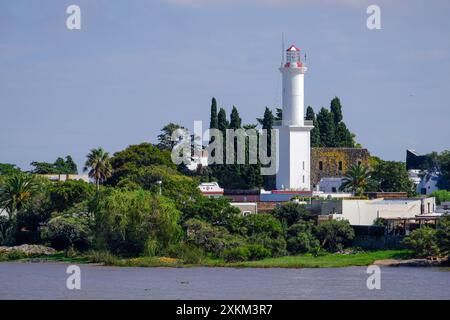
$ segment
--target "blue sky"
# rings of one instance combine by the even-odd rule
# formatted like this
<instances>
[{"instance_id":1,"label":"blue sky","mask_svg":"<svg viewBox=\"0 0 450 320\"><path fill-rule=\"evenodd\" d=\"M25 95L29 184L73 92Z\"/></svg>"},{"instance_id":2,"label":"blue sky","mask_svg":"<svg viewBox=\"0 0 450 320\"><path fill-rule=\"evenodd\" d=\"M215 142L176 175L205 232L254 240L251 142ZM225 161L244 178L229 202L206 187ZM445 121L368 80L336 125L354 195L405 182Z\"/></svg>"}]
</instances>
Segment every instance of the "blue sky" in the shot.
<instances>
[{"instance_id":1,"label":"blue sky","mask_svg":"<svg viewBox=\"0 0 450 320\"><path fill-rule=\"evenodd\" d=\"M346 123L357 136L357 140L373 154L389 160L404 160L407 147L422 152L449 150L450 124L450 25L448 1L280 0L157 0L153 1L47 0L1 0L0 9L0 162L15 163L27 170L31 161L54 161L56 157L71 154L81 167L88 150L101 145L111 153L144 141L154 142L161 127L170 121L192 127L194 119L208 121L211 96L230 112L232 105L236 105L245 123L252 123L262 115L265 106L279 106L281 98L281 81L278 69L281 53L281 33L285 32L286 44L294 43L307 53L308 70L305 86L306 93L305 102L317 111L336 95L341 98ZM82 31L69 31L66 27L66 7L71 4L80 5L82 13ZM366 9L370 3L381 7L382 30L366 29Z\"/></svg>"}]
</instances>

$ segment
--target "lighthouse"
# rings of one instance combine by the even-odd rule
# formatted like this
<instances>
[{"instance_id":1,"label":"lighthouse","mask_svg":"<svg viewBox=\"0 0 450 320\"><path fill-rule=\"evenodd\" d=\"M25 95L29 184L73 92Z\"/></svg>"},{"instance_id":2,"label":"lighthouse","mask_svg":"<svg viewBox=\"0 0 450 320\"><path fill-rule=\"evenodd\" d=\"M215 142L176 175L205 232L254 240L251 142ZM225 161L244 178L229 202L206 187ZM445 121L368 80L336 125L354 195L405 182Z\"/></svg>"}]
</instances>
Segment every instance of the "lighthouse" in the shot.
<instances>
[{"instance_id":1,"label":"lighthouse","mask_svg":"<svg viewBox=\"0 0 450 320\"><path fill-rule=\"evenodd\" d=\"M279 69L282 75L282 122L274 128L279 130L279 167L276 179L276 186L278 190L297 190L310 191L310 132L313 128L313 124L309 121L305 121L304 116L304 77L307 70L306 66L301 60L300 49L292 44L286 51L286 61L282 61L282 65Z\"/></svg>"}]
</instances>

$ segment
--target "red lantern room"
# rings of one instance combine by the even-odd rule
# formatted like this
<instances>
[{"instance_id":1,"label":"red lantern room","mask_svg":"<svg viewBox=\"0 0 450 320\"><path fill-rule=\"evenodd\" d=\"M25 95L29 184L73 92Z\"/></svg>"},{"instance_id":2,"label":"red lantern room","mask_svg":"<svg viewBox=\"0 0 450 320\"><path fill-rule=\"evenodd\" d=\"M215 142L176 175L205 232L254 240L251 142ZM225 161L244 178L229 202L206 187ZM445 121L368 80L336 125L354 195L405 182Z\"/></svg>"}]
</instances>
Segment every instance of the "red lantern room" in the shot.
<instances>
[{"instance_id":1,"label":"red lantern room","mask_svg":"<svg viewBox=\"0 0 450 320\"><path fill-rule=\"evenodd\" d=\"M286 51L286 62L285 67L301 67L303 66L301 62L300 51L301 50L294 45L291 45Z\"/></svg>"}]
</instances>

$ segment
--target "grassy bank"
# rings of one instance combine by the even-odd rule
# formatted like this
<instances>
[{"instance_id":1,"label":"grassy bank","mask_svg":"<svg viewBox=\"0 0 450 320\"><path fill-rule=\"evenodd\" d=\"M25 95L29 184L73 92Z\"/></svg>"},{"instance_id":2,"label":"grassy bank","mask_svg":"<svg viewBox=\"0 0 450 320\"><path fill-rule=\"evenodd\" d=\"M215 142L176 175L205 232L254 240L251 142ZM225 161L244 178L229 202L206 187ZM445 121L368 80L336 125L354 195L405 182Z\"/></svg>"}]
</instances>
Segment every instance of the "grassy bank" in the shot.
<instances>
[{"instance_id":1,"label":"grassy bank","mask_svg":"<svg viewBox=\"0 0 450 320\"><path fill-rule=\"evenodd\" d=\"M205 258L201 263L191 264L185 263L179 259L164 257L146 257L130 258L126 259L117 257L105 252L92 252L88 254L78 255L67 257L65 253L61 252L54 255L37 257L32 259L40 261L47 261L77 263L97 263L111 266L130 267L194 267L198 266L215 267L243 267L266 268L318 268L337 267L364 266L372 264L375 260L392 259L405 259L410 258L411 252L407 250L380 250L378 251L371 251L349 254L332 254L328 253L315 257L309 254L305 254L293 256L286 256L275 258L271 258L255 261L236 262L232 263L217 259ZM31 258L19 259L25 262Z\"/></svg>"}]
</instances>

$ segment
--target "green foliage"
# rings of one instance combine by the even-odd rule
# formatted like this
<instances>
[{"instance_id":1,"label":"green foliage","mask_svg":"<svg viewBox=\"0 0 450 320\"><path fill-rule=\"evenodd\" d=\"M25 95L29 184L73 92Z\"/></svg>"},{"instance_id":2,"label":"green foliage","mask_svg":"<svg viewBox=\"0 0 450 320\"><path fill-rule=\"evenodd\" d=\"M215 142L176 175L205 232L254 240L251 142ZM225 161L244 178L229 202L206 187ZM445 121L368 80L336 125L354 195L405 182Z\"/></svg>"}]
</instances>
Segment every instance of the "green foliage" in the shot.
<instances>
[{"instance_id":1,"label":"green foliage","mask_svg":"<svg viewBox=\"0 0 450 320\"><path fill-rule=\"evenodd\" d=\"M109 185L115 186L124 179L129 179L133 180L138 173L139 170L145 167L162 165L172 169L176 169L176 167L171 160L171 153L166 150L161 150L155 146L149 143L144 143L137 145L132 145L121 151L115 153L111 160L113 172L112 176L108 180Z\"/></svg>"},{"instance_id":2,"label":"green foliage","mask_svg":"<svg viewBox=\"0 0 450 320\"><path fill-rule=\"evenodd\" d=\"M230 249L245 244L245 239L240 236L230 234L226 228L212 225L210 223L195 219L186 220L185 226L187 230L187 241L201 248L207 252L214 254L217 257L221 255L224 250Z\"/></svg>"},{"instance_id":3,"label":"green foliage","mask_svg":"<svg viewBox=\"0 0 450 320\"><path fill-rule=\"evenodd\" d=\"M213 225L226 227L230 231L237 231L241 223L242 217L239 209L230 205L229 199L223 198L219 198L215 199L201 196L197 198L196 201L189 202L183 209L182 221L184 222L193 218L209 222Z\"/></svg>"},{"instance_id":4,"label":"green foliage","mask_svg":"<svg viewBox=\"0 0 450 320\"><path fill-rule=\"evenodd\" d=\"M320 111L317 115L317 122L320 134L320 147L332 147L336 146L335 135L335 126L333 114L326 109L322 107Z\"/></svg>"},{"instance_id":5,"label":"green foliage","mask_svg":"<svg viewBox=\"0 0 450 320\"><path fill-rule=\"evenodd\" d=\"M56 159L55 163L41 162L32 162L30 165L34 167L31 173L40 174L77 174L78 172L77 166L70 155L69 155L64 159L60 157Z\"/></svg>"},{"instance_id":6,"label":"green foliage","mask_svg":"<svg viewBox=\"0 0 450 320\"><path fill-rule=\"evenodd\" d=\"M308 105L306 112L306 118L304 119L308 120L313 121L314 128L311 130L310 135L311 142L311 147L319 147L321 146L320 137L320 131L318 125L318 124L315 113L312 107Z\"/></svg>"},{"instance_id":7,"label":"green foliage","mask_svg":"<svg viewBox=\"0 0 450 320\"><path fill-rule=\"evenodd\" d=\"M438 256L440 250L437 241L437 234L436 230L429 227L423 227L413 231L403 240L403 244L409 248L413 249L416 257L423 258L431 256Z\"/></svg>"},{"instance_id":8,"label":"green foliage","mask_svg":"<svg viewBox=\"0 0 450 320\"><path fill-rule=\"evenodd\" d=\"M306 209L303 205L293 202L289 202L281 205L282 206L277 207L272 211L272 215L279 219L286 227L290 227L292 225L296 223L300 220L308 220L312 218L312 215L310 211Z\"/></svg>"},{"instance_id":9,"label":"green foliage","mask_svg":"<svg viewBox=\"0 0 450 320\"><path fill-rule=\"evenodd\" d=\"M10 219L14 218L13 217L32 196L36 192L38 185L33 175L31 175L20 173L16 173L9 176L5 178L0 186L0 209L4 209L8 214Z\"/></svg>"},{"instance_id":10,"label":"green foliage","mask_svg":"<svg viewBox=\"0 0 450 320\"><path fill-rule=\"evenodd\" d=\"M121 177L121 179L117 185L119 187L126 187L129 189L143 188L142 189L150 191L154 194L159 194L159 190L160 186L157 181L162 181L161 187L163 195L173 200L180 210L201 196L201 193L197 186L197 182L191 178L181 174L177 170L160 165L151 165L140 168L137 168L130 172L126 175Z\"/></svg>"},{"instance_id":11,"label":"green foliage","mask_svg":"<svg viewBox=\"0 0 450 320\"><path fill-rule=\"evenodd\" d=\"M371 173L368 168L363 165L358 163L353 165L349 167L341 185L340 190L345 191L351 191L355 193L355 195L359 196L365 191L370 182L369 180L371 175Z\"/></svg>"},{"instance_id":12,"label":"green foliage","mask_svg":"<svg viewBox=\"0 0 450 320\"><path fill-rule=\"evenodd\" d=\"M371 177L377 187L377 191L388 192L407 192L409 196L415 195L414 186L410 179L404 163L403 162L387 161L380 160L371 173Z\"/></svg>"},{"instance_id":13,"label":"green foliage","mask_svg":"<svg viewBox=\"0 0 450 320\"><path fill-rule=\"evenodd\" d=\"M225 132L225 130L229 128L229 122L228 122L226 113L225 109L221 108L220 109L218 115L218 128L220 131Z\"/></svg>"},{"instance_id":14,"label":"green foliage","mask_svg":"<svg viewBox=\"0 0 450 320\"><path fill-rule=\"evenodd\" d=\"M341 251L346 245L350 244L350 241L355 237L354 231L347 220L331 220L320 223L315 229L315 236L320 240L321 247L331 252Z\"/></svg>"},{"instance_id":15,"label":"green foliage","mask_svg":"<svg viewBox=\"0 0 450 320\"><path fill-rule=\"evenodd\" d=\"M436 199L436 204L439 205L443 202L447 202L450 201L450 191L446 190L437 190L430 194L431 197L435 197Z\"/></svg>"},{"instance_id":16,"label":"green foliage","mask_svg":"<svg viewBox=\"0 0 450 320\"><path fill-rule=\"evenodd\" d=\"M52 218L41 230L41 238L45 241L49 242L52 247L58 250L61 250L71 248L75 248L78 250L85 250L91 247L93 239L93 218L88 214L82 214L75 215L62 215Z\"/></svg>"},{"instance_id":17,"label":"green foliage","mask_svg":"<svg viewBox=\"0 0 450 320\"><path fill-rule=\"evenodd\" d=\"M211 103L210 120L210 124L209 128L218 128L218 121L217 106L217 102L215 98L213 96Z\"/></svg>"},{"instance_id":18,"label":"green foliage","mask_svg":"<svg viewBox=\"0 0 450 320\"><path fill-rule=\"evenodd\" d=\"M232 129L238 129L242 127L242 120L239 115L239 113L236 107L234 106L233 105L232 110L230 116L230 123L229 128Z\"/></svg>"},{"instance_id":19,"label":"green foliage","mask_svg":"<svg viewBox=\"0 0 450 320\"><path fill-rule=\"evenodd\" d=\"M114 266L120 265L120 259L115 255L114 255L108 251L100 250L88 250L83 256L88 262L93 263L101 263L105 265L109 265Z\"/></svg>"},{"instance_id":20,"label":"green foliage","mask_svg":"<svg viewBox=\"0 0 450 320\"><path fill-rule=\"evenodd\" d=\"M181 230L178 224L180 213L175 207L173 202L164 197L155 196L145 190L127 191L117 190L106 191L98 195L93 203L93 210L95 214L95 230L96 240L99 247L109 250L115 254L130 256L136 256L141 254L154 255L164 252L170 244L174 243L180 239Z\"/></svg>"},{"instance_id":21,"label":"green foliage","mask_svg":"<svg viewBox=\"0 0 450 320\"><path fill-rule=\"evenodd\" d=\"M441 254L446 255L450 258L450 215L446 214L446 215L442 217L439 221L437 232L437 239Z\"/></svg>"},{"instance_id":22,"label":"green foliage","mask_svg":"<svg viewBox=\"0 0 450 320\"><path fill-rule=\"evenodd\" d=\"M108 179L112 174L112 168L109 153L104 150L104 149L100 147L96 149L91 149L87 157L83 171L88 171L90 177L95 180L97 190L99 190L99 185Z\"/></svg>"},{"instance_id":23,"label":"green foliage","mask_svg":"<svg viewBox=\"0 0 450 320\"><path fill-rule=\"evenodd\" d=\"M236 262L245 261L249 260L250 253L249 249L245 246L240 246L238 247L225 250L224 249L223 256L226 262Z\"/></svg>"},{"instance_id":24,"label":"green foliage","mask_svg":"<svg viewBox=\"0 0 450 320\"><path fill-rule=\"evenodd\" d=\"M168 255L173 258L181 259L184 263L191 264L198 264L202 262L204 258L204 251L200 248L192 244L188 243L178 243L169 247L168 251Z\"/></svg>"},{"instance_id":25,"label":"green foliage","mask_svg":"<svg viewBox=\"0 0 450 320\"><path fill-rule=\"evenodd\" d=\"M248 245L241 246L234 248L228 249L223 252L223 256L226 262L235 262L259 260L266 258L271 256L271 251L263 246L256 244L250 244Z\"/></svg>"},{"instance_id":26,"label":"green foliage","mask_svg":"<svg viewBox=\"0 0 450 320\"><path fill-rule=\"evenodd\" d=\"M15 165L11 164L0 163L0 176L5 175L10 175L18 173L22 170Z\"/></svg>"},{"instance_id":27,"label":"green foliage","mask_svg":"<svg viewBox=\"0 0 450 320\"><path fill-rule=\"evenodd\" d=\"M289 252L293 254L302 253L313 253L315 256L320 250L320 245L319 240L315 237L313 233L314 225L314 221L299 221L299 222L290 226L288 230L287 243L287 248Z\"/></svg>"},{"instance_id":28,"label":"green foliage","mask_svg":"<svg viewBox=\"0 0 450 320\"><path fill-rule=\"evenodd\" d=\"M166 125L161 129L162 134L158 135L158 140L159 142L157 146L160 150L165 150L171 152L174 146L176 145L177 141L172 141L172 134L178 129L186 129L182 126L177 124L171 123L170 123Z\"/></svg>"},{"instance_id":29,"label":"green foliage","mask_svg":"<svg viewBox=\"0 0 450 320\"><path fill-rule=\"evenodd\" d=\"M90 200L93 196L95 192L95 189L93 185L84 181L80 180L69 180L67 181L54 183L49 189L48 194L50 202L50 206L49 211L55 211L62 212L74 206L75 204Z\"/></svg>"}]
</instances>

